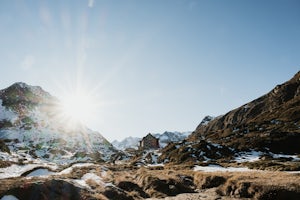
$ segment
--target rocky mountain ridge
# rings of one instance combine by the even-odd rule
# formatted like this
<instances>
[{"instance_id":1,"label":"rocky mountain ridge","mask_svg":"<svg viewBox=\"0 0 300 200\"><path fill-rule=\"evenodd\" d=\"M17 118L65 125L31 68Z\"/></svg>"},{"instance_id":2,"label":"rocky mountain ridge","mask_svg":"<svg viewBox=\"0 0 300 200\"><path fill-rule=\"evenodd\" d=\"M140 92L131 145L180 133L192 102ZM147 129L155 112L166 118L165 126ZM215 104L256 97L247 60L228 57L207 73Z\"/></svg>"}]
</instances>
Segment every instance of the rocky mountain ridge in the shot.
<instances>
[{"instance_id":1,"label":"rocky mountain ridge","mask_svg":"<svg viewBox=\"0 0 300 200\"><path fill-rule=\"evenodd\" d=\"M112 154L116 151L110 143L99 133L91 130L79 122L70 122L67 117L62 114L62 109L59 100L48 93L38 86L30 86L24 83L16 83L11 86L0 91L0 138L9 149L9 150L18 154L21 152L27 154L33 158L38 158L56 162L72 162L82 160L108 160Z\"/></svg>"},{"instance_id":2,"label":"rocky mountain ridge","mask_svg":"<svg viewBox=\"0 0 300 200\"><path fill-rule=\"evenodd\" d=\"M265 150L277 153L300 153L299 142L300 144L300 72L298 72L292 79L280 85L278 85L268 93L258 98L211 121L207 125L200 124L187 140L192 141L196 141L201 138L230 147L242 150L255 149L264 151Z\"/></svg>"},{"instance_id":3,"label":"rocky mountain ridge","mask_svg":"<svg viewBox=\"0 0 300 200\"><path fill-rule=\"evenodd\" d=\"M250 167L265 168L291 169L295 170L299 169L297 162L300 151L299 145L300 143L300 71L292 79L276 87L268 93L223 115L214 118L210 117L205 117L198 126L194 132L184 141L170 144L161 150L161 155L157 160L161 162L170 162L179 164L186 163L205 163L209 162L218 163L244 162L248 163ZM286 168L286 167L291 160L290 164L295 166Z\"/></svg>"}]
</instances>

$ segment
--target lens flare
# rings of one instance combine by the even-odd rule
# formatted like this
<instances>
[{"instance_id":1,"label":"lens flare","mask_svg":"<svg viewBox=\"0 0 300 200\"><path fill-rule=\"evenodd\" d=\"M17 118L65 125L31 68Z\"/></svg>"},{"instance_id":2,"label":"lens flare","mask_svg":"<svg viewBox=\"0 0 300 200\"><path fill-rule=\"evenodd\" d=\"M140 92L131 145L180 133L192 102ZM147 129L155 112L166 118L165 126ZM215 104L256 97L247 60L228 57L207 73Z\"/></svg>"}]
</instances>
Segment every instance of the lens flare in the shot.
<instances>
[{"instance_id":1,"label":"lens flare","mask_svg":"<svg viewBox=\"0 0 300 200\"><path fill-rule=\"evenodd\" d=\"M93 116L97 108L97 103L95 99L90 95L86 92L82 91L78 92L77 90L77 92L65 94L60 100L60 112L61 117L67 121L68 125L74 125L79 123L81 124L85 124L90 120L92 120L94 116Z\"/></svg>"}]
</instances>

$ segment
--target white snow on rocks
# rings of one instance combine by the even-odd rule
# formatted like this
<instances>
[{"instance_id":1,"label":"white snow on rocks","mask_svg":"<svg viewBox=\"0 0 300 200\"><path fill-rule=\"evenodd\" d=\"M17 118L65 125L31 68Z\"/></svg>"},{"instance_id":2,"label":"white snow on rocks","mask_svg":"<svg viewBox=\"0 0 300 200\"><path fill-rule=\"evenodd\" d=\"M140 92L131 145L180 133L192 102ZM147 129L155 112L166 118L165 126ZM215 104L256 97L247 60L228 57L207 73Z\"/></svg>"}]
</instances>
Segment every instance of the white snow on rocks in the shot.
<instances>
[{"instance_id":1,"label":"white snow on rocks","mask_svg":"<svg viewBox=\"0 0 300 200\"><path fill-rule=\"evenodd\" d=\"M221 166L217 165L210 165L206 166L196 166L194 167L194 171L212 172L238 172L251 171L255 171L248 168L243 168L231 167L225 168Z\"/></svg>"},{"instance_id":2,"label":"white snow on rocks","mask_svg":"<svg viewBox=\"0 0 300 200\"><path fill-rule=\"evenodd\" d=\"M252 151L250 152L242 152L239 156L235 158L235 161L239 163L246 162L254 162L259 160L261 155L262 155L262 152Z\"/></svg>"},{"instance_id":3,"label":"white snow on rocks","mask_svg":"<svg viewBox=\"0 0 300 200\"><path fill-rule=\"evenodd\" d=\"M27 177L42 176L46 176L54 174L56 172L53 172L47 169L37 169L33 171L28 174Z\"/></svg>"},{"instance_id":4,"label":"white snow on rocks","mask_svg":"<svg viewBox=\"0 0 300 200\"><path fill-rule=\"evenodd\" d=\"M93 181L97 184L103 186L107 186L107 184L102 180L103 179L94 173L90 172L85 174L80 178L82 179L73 179L70 181L78 185L79 187L91 189L89 185L88 186L88 181ZM109 182L108 184L110 184Z\"/></svg>"},{"instance_id":5,"label":"white snow on rocks","mask_svg":"<svg viewBox=\"0 0 300 200\"><path fill-rule=\"evenodd\" d=\"M0 200L19 200L19 199L12 195L7 195L3 196Z\"/></svg>"},{"instance_id":6,"label":"white snow on rocks","mask_svg":"<svg viewBox=\"0 0 300 200\"><path fill-rule=\"evenodd\" d=\"M104 183L100 177L93 173L86 173L81 179L85 181L89 180L93 180L95 182L99 185L103 185Z\"/></svg>"},{"instance_id":7,"label":"white snow on rocks","mask_svg":"<svg viewBox=\"0 0 300 200\"><path fill-rule=\"evenodd\" d=\"M7 109L3 106L2 105L2 99L0 99L0 121L3 120L7 120L11 122L14 122L18 117L14 112Z\"/></svg>"},{"instance_id":8,"label":"white snow on rocks","mask_svg":"<svg viewBox=\"0 0 300 200\"><path fill-rule=\"evenodd\" d=\"M68 174L72 172L75 167L86 167L96 165L93 163L77 163L73 165L72 166L65 169L58 173L56 173L60 175L67 174Z\"/></svg>"},{"instance_id":9,"label":"white snow on rocks","mask_svg":"<svg viewBox=\"0 0 300 200\"><path fill-rule=\"evenodd\" d=\"M238 156L236 156L235 161L239 163L246 162L255 162L260 160L261 156L266 155L268 155L276 159L277 158L291 158L292 161L299 161L300 159L297 155L278 154L271 153L264 153L259 151L255 151L253 150L249 152L240 152Z\"/></svg>"},{"instance_id":10,"label":"white snow on rocks","mask_svg":"<svg viewBox=\"0 0 300 200\"><path fill-rule=\"evenodd\" d=\"M38 166L32 164L22 166L18 165L13 164L15 165L12 165L8 167L4 168L0 168L0 179L8 178L13 177L17 177L24 173L25 172L33 169Z\"/></svg>"},{"instance_id":11,"label":"white snow on rocks","mask_svg":"<svg viewBox=\"0 0 300 200\"><path fill-rule=\"evenodd\" d=\"M164 164L162 163L158 163L160 164L149 164L145 166L147 167L164 167Z\"/></svg>"},{"instance_id":12,"label":"white snow on rocks","mask_svg":"<svg viewBox=\"0 0 300 200\"><path fill-rule=\"evenodd\" d=\"M54 170L57 168L50 165L44 164L45 165L38 164L34 164L18 165L14 164L10 166L5 168L0 168L0 179L2 179L14 177L18 177L22 175L24 173L38 167L48 167L53 170Z\"/></svg>"},{"instance_id":13,"label":"white snow on rocks","mask_svg":"<svg viewBox=\"0 0 300 200\"><path fill-rule=\"evenodd\" d=\"M271 154L273 158L292 158L294 162L295 161L300 161L300 159L297 155L293 155L279 154Z\"/></svg>"}]
</instances>

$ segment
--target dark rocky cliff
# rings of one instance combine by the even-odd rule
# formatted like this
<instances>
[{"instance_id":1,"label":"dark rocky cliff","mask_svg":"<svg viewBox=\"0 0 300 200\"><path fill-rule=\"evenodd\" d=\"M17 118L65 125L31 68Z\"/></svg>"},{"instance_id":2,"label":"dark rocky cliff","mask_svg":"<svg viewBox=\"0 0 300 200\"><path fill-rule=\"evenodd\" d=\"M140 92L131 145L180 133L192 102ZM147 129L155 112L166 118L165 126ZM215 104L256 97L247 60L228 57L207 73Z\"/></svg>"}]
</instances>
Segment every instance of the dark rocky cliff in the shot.
<instances>
[{"instance_id":1,"label":"dark rocky cliff","mask_svg":"<svg viewBox=\"0 0 300 200\"><path fill-rule=\"evenodd\" d=\"M187 140L194 141L204 138L213 142L243 150L253 149L262 150L269 150L274 152L293 153L300 153L300 121L300 70L292 79L280 85L278 85L268 93L257 99L229 112L226 114L211 121L206 125L200 124Z\"/></svg>"}]
</instances>

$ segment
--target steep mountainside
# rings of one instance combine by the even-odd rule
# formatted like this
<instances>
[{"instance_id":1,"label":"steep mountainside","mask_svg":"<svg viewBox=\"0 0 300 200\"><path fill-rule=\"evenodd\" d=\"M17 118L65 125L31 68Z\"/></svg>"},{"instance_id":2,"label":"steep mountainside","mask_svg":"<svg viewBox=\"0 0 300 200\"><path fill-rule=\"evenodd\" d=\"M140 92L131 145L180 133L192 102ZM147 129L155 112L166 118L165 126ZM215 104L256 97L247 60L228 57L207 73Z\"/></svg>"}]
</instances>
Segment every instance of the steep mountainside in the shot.
<instances>
[{"instance_id":1,"label":"steep mountainside","mask_svg":"<svg viewBox=\"0 0 300 200\"><path fill-rule=\"evenodd\" d=\"M178 142L183 140L187 138L191 133L192 132L172 132L166 131L162 134L158 133L152 135L159 139L159 141L160 147L164 147L167 146L168 143L173 142ZM128 148L131 148L138 149L139 145L139 141L143 140L141 139L143 138L133 137L128 137L121 141L114 140L113 143L112 141L113 146L117 148L117 149L124 150Z\"/></svg>"},{"instance_id":2,"label":"steep mountainside","mask_svg":"<svg viewBox=\"0 0 300 200\"><path fill-rule=\"evenodd\" d=\"M299 149L300 139L300 72L298 72L292 79L280 85L277 85L273 90L259 98L236 109L231 111L224 115L216 118L206 124L200 124L194 132L189 136L188 141L196 141L203 139L216 143L241 150L245 150L254 149L263 151L267 150L277 153L281 152L286 153L300 153L300 147Z\"/></svg>"},{"instance_id":3,"label":"steep mountainside","mask_svg":"<svg viewBox=\"0 0 300 200\"><path fill-rule=\"evenodd\" d=\"M5 89L0 91L0 139L6 143L1 146L6 145L12 152L28 154L34 158L40 158L56 162L68 162L91 159L106 160L116 151L113 147L100 133L92 131L80 123L72 121L62 114L62 108L59 101L41 88L37 86L30 86L24 83L16 83Z\"/></svg>"}]
</instances>

